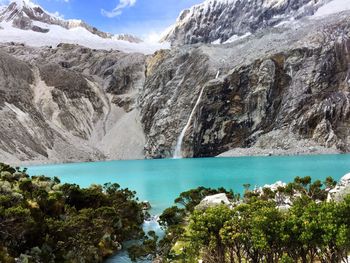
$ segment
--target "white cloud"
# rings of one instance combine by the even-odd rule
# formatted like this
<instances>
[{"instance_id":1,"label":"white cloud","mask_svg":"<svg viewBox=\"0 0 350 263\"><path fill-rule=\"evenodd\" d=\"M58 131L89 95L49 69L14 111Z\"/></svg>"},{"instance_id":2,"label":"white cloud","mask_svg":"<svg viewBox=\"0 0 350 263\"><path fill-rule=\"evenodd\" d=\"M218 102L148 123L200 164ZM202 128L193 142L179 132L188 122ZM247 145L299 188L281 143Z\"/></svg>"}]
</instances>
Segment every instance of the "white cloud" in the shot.
<instances>
[{"instance_id":1,"label":"white cloud","mask_svg":"<svg viewBox=\"0 0 350 263\"><path fill-rule=\"evenodd\" d=\"M148 32L147 34L143 36L144 41L147 43L160 43L167 34L171 31L173 27L172 25L164 29L162 29L155 31Z\"/></svg>"},{"instance_id":2,"label":"white cloud","mask_svg":"<svg viewBox=\"0 0 350 263\"><path fill-rule=\"evenodd\" d=\"M102 15L106 16L107 17L112 18L120 15L121 14L123 9L125 8L134 6L136 2L136 0L119 0L119 4L111 11L107 11L103 9L101 11Z\"/></svg>"},{"instance_id":3,"label":"white cloud","mask_svg":"<svg viewBox=\"0 0 350 263\"><path fill-rule=\"evenodd\" d=\"M161 39L161 34L158 32L151 32L144 37L144 41L147 43L156 43L160 41Z\"/></svg>"}]
</instances>

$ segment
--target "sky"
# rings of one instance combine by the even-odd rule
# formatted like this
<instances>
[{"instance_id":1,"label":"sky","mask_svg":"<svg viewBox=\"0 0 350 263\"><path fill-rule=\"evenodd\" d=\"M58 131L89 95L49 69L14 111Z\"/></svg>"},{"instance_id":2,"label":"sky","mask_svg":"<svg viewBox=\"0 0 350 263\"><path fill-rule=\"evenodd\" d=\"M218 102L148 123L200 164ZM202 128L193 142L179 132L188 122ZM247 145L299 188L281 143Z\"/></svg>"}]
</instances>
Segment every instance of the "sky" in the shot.
<instances>
[{"instance_id":1,"label":"sky","mask_svg":"<svg viewBox=\"0 0 350 263\"><path fill-rule=\"evenodd\" d=\"M144 39L148 39L157 38L158 35L175 22L179 14L182 10L190 7L195 4L203 2L205 0L31 0L40 5L46 10L52 13L57 12L66 19L81 19L103 31L115 34L124 33L134 34Z\"/></svg>"}]
</instances>

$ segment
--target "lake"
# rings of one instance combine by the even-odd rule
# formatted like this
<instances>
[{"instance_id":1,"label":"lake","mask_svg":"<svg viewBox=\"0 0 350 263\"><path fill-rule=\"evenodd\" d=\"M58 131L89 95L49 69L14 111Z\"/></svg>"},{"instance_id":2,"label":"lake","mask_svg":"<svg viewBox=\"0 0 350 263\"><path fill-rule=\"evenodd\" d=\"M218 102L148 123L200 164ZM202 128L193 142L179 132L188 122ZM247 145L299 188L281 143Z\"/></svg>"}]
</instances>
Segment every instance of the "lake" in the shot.
<instances>
[{"instance_id":1,"label":"lake","mask_svg":"<svg viewBox=\"0 0 350 263\"><path fill-rule=\"evenodd\" d=\"M155 215L159 214L166 208L173 205L173 201L181 192L201 186L216 188L223 187L242 193L244 184L248 183L254 186L261 186L279 181L290 182L297 176L311 176L314 180L318 179L322 180L329 176L337 180L350 171L350 154L345 155L286 156L282 157L255 157L221 158L183 159L144 160L83 163L52 165L32 166L28 168L28 174L35 175L57 176L63 183L74 183L86 188L92 184L103 184L107 182L118 183L124 188L135 190L140 200L148 200L152 206L151 214ZM105 263L131 263L126 251L122 251L108 259ZM152 229L159 233L160 229L155 220L144 223L145 231ZM137 263L151 263L151 261L140 261Z\"/></svg>"},{"instance_id":2,"label":"lake","mask_svg":"<svg viewBox=\"0 0 350 263\"><path fill-rule=\"evenodd\" d=\"M28 167L28 174L33 175L57 176L63 183L74 183L86 188L92 184L103 184L107 182L118 183L124 188L135 190L140 200L148 200L152 206L151 213L155 215L173 204L173 200L182 192L200 186L216 188L223 187L242 193L244 184L248 183L254 186L261 186L279 181L289 182L297 176L310 176L314 179L322 180L329 176L337 180L350 171L350 154L338 155L290 156L222 158L177 159L115 161L34 166Z\"/></svg>"}]
</instances>

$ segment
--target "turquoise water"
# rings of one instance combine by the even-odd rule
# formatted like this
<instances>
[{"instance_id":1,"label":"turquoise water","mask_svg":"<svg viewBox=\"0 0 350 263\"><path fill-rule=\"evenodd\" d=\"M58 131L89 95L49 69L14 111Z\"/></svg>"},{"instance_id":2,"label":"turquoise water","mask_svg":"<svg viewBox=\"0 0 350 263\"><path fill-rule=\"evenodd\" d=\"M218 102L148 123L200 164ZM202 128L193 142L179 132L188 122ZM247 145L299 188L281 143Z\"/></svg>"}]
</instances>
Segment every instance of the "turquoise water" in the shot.
<instances>
[{"instance_id":1,"label":"turquoise water","mask_svg":"<svg viewBox=\"0 0 350 263\"><path fill-rule=\"evenodd\" d=\"M151 214L159 214L163 210L173 204L173 200L182 192L199 186L212 187L224 187L241 193L243 189L242 185L246 183L260 186L280 181L289 182L297 176L310 176L314 179L324 179L329 175L337 180L345 174L350 172L350 154L345 155L290 156L286 157L251 157L229 158L176 159L150 160L120 161L53 165L33 166L28 168L29 175L38 175L57 176L63 182L79 184L82 188L94 184L103 184L107 182L117 182L124 188L135 190L140 200L148 200L152 206Z\"/></svg>"},{"instance_id":2,"label":"turquoise water","mask_svg":"<svg viewBox=\"0 0 350 263\"><path fill-rule=\"evenodd\" d=\"M255 157L221 158L185 159L143 160L131 161L119 161L69 164L36 166L29 167L28 171L29 175L37 175L58 176L62 182L78 184L82 187L87 187L93 184L103 184L107 182L118 183L124 188L135 190L140 200L148 200L152 206L151 213L155 215L173 204L173 200L182 192L200 186L216 188L223 187L242 193L243 189L243 184L248 183L254 186L260 186L278 181L289 182L297 176L310 176L314 179L322 180L329 176L337 180L350 171L350 155L342 155L295 156L289 157ZM131 263L125 250L108 259L105 263ZM146 231L152 229L158 232L160 228L155 220L145 222L144 227ZM152 263L146 260L137 263Z\"/></svg>"}]
</instances>

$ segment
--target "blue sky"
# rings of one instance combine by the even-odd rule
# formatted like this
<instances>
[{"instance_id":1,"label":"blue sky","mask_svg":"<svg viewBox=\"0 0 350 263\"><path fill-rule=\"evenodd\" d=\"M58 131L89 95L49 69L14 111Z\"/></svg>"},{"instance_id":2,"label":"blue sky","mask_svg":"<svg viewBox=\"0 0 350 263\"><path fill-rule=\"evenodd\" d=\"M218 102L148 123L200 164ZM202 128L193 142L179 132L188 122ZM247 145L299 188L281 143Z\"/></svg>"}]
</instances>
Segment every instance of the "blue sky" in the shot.
<instances>
[{"instance_id":1,"label":"blue sky","mask_svg":"<svg viewBox=\"0 0 350 263\"><path fill-rule=\"evenodd\" d=\"M37 0L32 1L40 5L49 12L58 12L67 19L72 18L81 19L94 26L104 31L115 33L129 33L137 35L144 38L154 34L158 34L170 25L174 23L180 11L193 5L203 2L205 0Z\"/></svg>"}]
</instances>

